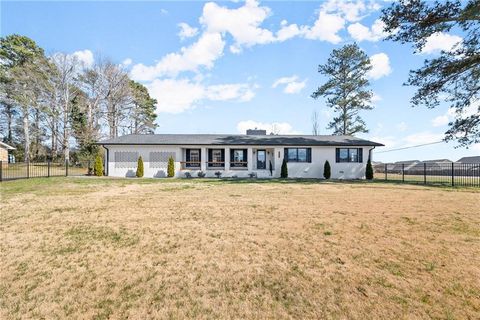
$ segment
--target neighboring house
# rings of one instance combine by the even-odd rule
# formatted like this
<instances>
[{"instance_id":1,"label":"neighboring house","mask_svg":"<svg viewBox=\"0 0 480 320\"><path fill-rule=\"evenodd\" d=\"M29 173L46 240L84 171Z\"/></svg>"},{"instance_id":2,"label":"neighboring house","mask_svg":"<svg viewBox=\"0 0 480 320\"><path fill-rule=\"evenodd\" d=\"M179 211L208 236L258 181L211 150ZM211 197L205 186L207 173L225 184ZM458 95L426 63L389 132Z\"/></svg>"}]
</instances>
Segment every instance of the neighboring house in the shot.
<instances>
[{"instance_id":1,"label":"neighboring house","mask_svg":"<svg viewBox=\"0 0 480 320\"><path fill-rule=\"evenodd\" d=\"M2 161L2 163L8 163L9 161L9 151L11 150L15 150L15 148L5 143L0 141L0 161Z\"/></svg>"},{"instance_id":2,"label":"neighboring house","mask_svg":"<svg viewBox=\"0 0 480 320\"><path fill-rule=\"evenodd\" d=\"M480 156L471 156L467 157L462 157L461 159L457 160L457 163L469 163L480 164Z\"/></svg>"},{"instance_id":3,"label":"neighboring house","mask_svg":"<svg viewBox=\"0 0 480 320\"><path fill-rule=\"evenodd\" d=\"M175 177L185 177L186 171L195 178L200 171L205 173L207 177L215 177L215 172L221 172L223 177L248 177L251 173L260 178L280 177L281 167L283 159L287 160L289 177L302 178L323 178L324 163L327 159L331 166L331 178L336 179L361 179L365 177L365 167L370 152L377 146L383 146L382 144L349 136L340 136L326 135L322 136L302 135L266 135L265 130L249 130L246 135L192 134L127 135L98 142L106 148L105 169L107 175L121 177L135 176L138 159L141 155L144 162L144 177L166 177L168 158L173 156L175 163Z\"/></svg>"}]
</instances>

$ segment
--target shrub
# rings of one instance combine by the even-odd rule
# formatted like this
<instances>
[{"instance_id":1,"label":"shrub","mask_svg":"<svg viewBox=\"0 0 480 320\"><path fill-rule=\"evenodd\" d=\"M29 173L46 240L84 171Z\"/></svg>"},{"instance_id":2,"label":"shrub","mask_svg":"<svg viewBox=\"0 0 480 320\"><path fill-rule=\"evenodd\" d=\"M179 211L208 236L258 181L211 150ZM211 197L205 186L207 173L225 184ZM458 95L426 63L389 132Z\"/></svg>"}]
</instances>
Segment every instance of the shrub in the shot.
<instances>
[{"instance_id":1,"label":"shrub","mask_svg":"<svg viewBox=\"0 0 480 320\"><path fill-rule=\"evenodd\" d=\"M174 160L172 156L170 156L168 160L167 172L167 176L170 177L174 177L175 173L175 167Z\"/></svg>"},{"instance_id":2,"label":"shrub","mask_svg":"<svg viewBox=\"0 0 480 320\"><path fill-rule=\"evenodd\" d=\"M190 172L186 172L184 173L185 177L185 178L190 179L188 178L192 178L192 177Z\"/></svg>"},{"instance_id":3,"label":"shrub","mask_svg":"<svg viewBox=\"0 0 480 320\"><path fill-rule=\"evenodd\" d=\"M254 172L248 174L250 178L251 178L254 179L252 178L257 178L257 174Z\"/></svg>"},{"instance_id":4,"label":"shrub","mask_svg":"<svg viewBox=\"0 0 480 320\"><path fill-rule=\"evenodd\" d=\"M140 156L138 159L137 165L136 176L137 177L143 177L144 173L144 166L142 157Z\"/></svg>"},{"instance_id":5,"label":"shrub","mask_svg":"<svg viewBox=\"0 0 480 320\"><path fill-rule=\"evenodd\" d=\"M324 167L324 171L323 175L326 180L330 179L331 175L331 168L329 162L327 161L329 160L325 161Z\"/></svg>"},{"instance_id":6,"label":"shrub","mask_svg":"<svg viewBox=\"0 0 480 320\"><path fill-rule=\"evenodd\" d=\"M366 171L366 179L368 180L372 180L374 175L373 169L370 158L369 158L367 162Z\"/></svg>"},{"instance_id":7,"label":"shrub","mask_svg":"<svg viewBox=\"0 0 480 320\"><path fill-rule=\"evenodd\" d=\"M215 176L217 176L217 178L220 178L222 174L222 172L218 171L216 173L215 171Z\"/></svg>"},{"instance_id":8,"label":"shrub","mask_svg":"<svg viewBox=\"0 0 480 320\"><path fill-rule=\"evenodd\" d=\"M103 164L102 157L98 154L95 159L94 166L94 174L97 176L103 176Z\"/></svg>"},{"instance_id":9,"label":"shrub","mask_svg":"<svg viewBox=\"0 0 480 320\"><path fill-rule=\"evenodd\" d=\"M202 171L199 171L197 174L198 177L200 178L204 178L206 175L207 174Z\"/></svg>"},{"instance_id":10,"label":"shrub","mask_svg":"<svg viewBox=\"0 0 480 320\"><path fill-rule=\"evenodd\" d=\"M288 178L288 171L287 162L285 158L284 158L282 162L281 171L281 178Z\"/></svg>"}]
</instances>

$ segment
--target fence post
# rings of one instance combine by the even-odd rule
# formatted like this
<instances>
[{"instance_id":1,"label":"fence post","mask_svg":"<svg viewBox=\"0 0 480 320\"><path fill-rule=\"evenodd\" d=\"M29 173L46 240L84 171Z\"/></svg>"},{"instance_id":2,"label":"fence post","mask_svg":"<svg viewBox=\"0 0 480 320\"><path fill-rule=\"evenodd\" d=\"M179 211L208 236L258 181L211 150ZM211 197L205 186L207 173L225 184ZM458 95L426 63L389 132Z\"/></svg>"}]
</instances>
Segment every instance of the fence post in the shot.
<instances>
[{"instance_id":1,"label":"fence post","mask_svg":"<svg viewBox=\"0 0 480 320\"><path fill-rule=\"evenodd\" d=\"M453 188L454 185L454 162L452 162L451 167L451 184Z\"/></svg>"},{"instance_id":2,"label":"fence post","mask_svg":"<svg viewBox=\"0 0 480 320\"><path fill-rule=\"evenodd\" d=\"M402 163L402 182L406 181L404 179L404 163Z\"/></svg>"},{"instance_id":3,"label":"fence post","mask_svg":"<svg viewBox=\"0 0 480 320\"><path fill-rule=\"evenodd\" d=\"M3 180L3 162L4 161L0 160L0 182L4 181Z\"/></svg>"},{"instance_id":4,"label":"fence post","mask_svg":"<svg viewBox=\"0 0 480 320\"><path fill-rule=\"evenodd\" d=\"M27 163L27 178L31 177L30 176L30 162L28 158Z\"/></svg>"},{"instance_id":5,"label":"fence post","mask_svg":"<svg viewBox=\"0 0 480 320\"><path fill-rule=\"evenodd\" d=\"M424 161L424 184L426 184L426 164Z\"/></svg>"},{"instance_id":6,"label":"fence post","mask_svg":"<svg viewBox=\"0 0 480 320\"><path fill-rule=\"evenodd\" d=\"M49 159L47 162L47 177L50 177L50 172L51 162Z\"/></svg>"},{"instance_id":7,"label":"fence post","mask_svg":"<svg viewBox=\"0 0 480 320\"><path fill-rule=\"evenodd\" d=\"M65 176L68 176L68 167L69 161L67 158L65 161L66 171Z\"/></svg>"},{"instance_id":8,"label":"fence post","mask_svg":"<svg viewBox=\"0 0 480 320\"><path fill-rule=\"evenodd\" d=\"M385 173L385 181L387 181L387 164L385 164L385 171L384 169Z\"/></svg>"}]
</instances>

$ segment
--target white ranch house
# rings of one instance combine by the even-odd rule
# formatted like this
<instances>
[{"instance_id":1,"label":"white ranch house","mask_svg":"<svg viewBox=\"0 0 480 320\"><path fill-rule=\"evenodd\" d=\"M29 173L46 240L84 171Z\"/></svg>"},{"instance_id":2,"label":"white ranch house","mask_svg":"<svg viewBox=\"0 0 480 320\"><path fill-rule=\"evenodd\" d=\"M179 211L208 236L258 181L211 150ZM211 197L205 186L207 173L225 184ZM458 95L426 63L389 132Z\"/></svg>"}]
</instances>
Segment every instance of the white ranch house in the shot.
<instances>
[{"instance_id":1,"label":"white ranch house","mask_svg":"<svg viewBox=\"0 0 480 320\"><path fill-rule=\"evenodd\" d=\"M307 135L266 135L265 130L248 130L246 135L210 134L173 134L127 135L99 142L105 149L105 171L107 176L122 177L134 177L140 155L144 162L144 177L165 177L167 173L167 165L169 157L173 157L175 164L175 177L185 177L187 172L193 177L197 177L198 172L203 172L208 177L215 177L215 172L221 172L221 177L248 177L253 173L259 178L279 178L284 156L287 161L289 178L323 178L324 163L327 159L331 166L331 179L364 179L366 163L374 148L383 144L348 136L323 135L319 136Z\"/></svg>"}]
</instances>

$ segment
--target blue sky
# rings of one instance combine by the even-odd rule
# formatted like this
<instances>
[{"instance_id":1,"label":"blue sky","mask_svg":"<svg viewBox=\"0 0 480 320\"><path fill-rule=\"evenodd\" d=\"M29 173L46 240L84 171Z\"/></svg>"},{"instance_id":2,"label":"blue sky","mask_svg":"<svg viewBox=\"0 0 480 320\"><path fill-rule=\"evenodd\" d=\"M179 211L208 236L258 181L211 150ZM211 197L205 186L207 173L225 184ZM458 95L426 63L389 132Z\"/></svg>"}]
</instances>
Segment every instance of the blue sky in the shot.
<instances>
[{"instance_id":1,"label":"blue sky","mask_svg":"<svg viewBox=\"0 0 480 320\"><path fill-rule=\"evenodd\" d=\"M375 160L388 161L415 159L449 158L455 160L463 156L480 155L480 144L467 149L455 147L454 143L434 145L391 152L379 153L392 149L439 141L452 116L446 105L431 111L421 107L413 108L408 104L415 88L402 86L408 76L408 71L422 65L424 59L433 57L442 49L447 50L462 38L457 34L438 34L430 40L422 53L414 54L412 47L381 40L384 36L378 18L384 2L359 0L347 2L332 0L323 2L226 2L156 2L23 2L1 1L1 36L16 33L31 37L49 54L60 52L77 55L87 65L100 55L123 65L133 78L145 84L153 96L159 100L157 133L238 133L255 126L282 133L311 134L311 115L314 110L319 112L321 133L328 134L326 128L333 111L326 107L323 100L314 100L309 95L326 80L317 73L318 64L324 63L333 49L355 41L372 59L374 67L370 75L371 87L375 95L375 109L362 114L370 130L364 137L387 144L375 155Z\"/></svg>"}]
</instances>

